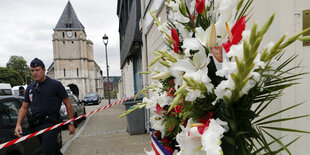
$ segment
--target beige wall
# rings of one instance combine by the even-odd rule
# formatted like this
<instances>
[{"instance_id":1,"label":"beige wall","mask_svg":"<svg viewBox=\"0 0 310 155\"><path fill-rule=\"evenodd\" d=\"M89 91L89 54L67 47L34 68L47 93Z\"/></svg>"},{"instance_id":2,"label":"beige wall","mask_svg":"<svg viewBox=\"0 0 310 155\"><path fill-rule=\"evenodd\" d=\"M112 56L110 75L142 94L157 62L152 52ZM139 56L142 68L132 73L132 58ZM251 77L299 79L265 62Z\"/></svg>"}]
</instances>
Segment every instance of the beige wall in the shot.
<instances>
[{"instance_id":1,"label":"beige wall","mask_svg":"<svg viewBox=\"0 0 310 155\"><path fill-rule=\"evenodd\" d=\"M123 87L122 85L123 90L123 94L122 98L125 98L135 95L134 92L134 81L133 76L134 78L133 71L133 64L131 60L129 63L127 59L122 69L122 77Z\"/></svg>"},{"instance_id":2,"label":"beige wall","mask_svg":"<svg viewBox=\"0 0 310 155\"><path fill-rule=\"evenodd\" d=\"M141 26L143 43L142 50L142 59L143 71L148 71L147 67L150 61L151 62L154 58L153 51L160 50L164 45L162 38L162 35L158 30L155 24L149 19L152 18L148 12L152 10L145 10L146 5L151 5L148 7L154 10L158 10L157 15L162 21L163 22L167 20L167 7L164 5L159 1L153 2L155 1L146 1L142 7L142 18L141 22L142 28ZM156 82L155 81L151 79L151 75L144 74L143 78L144 86L147 86L152 84L152 82ZM150 68L151 71L155 66L156 68L156 64Z\"/></svg>"},{"instance_id":3,"label":"beige wall","mask_svg":"<svg viewBox=\"0 0 310 155\"><path fill-rule=\"evenodd\" d=\"M261 26L274 11L276 14L275 19L268 33L264 39L264 44L265 44L272 40L275 42L284 34L286 33L291 36L302 31L302 11L305 10L310 9L310 1L308 0L256 0L253 4L255 7L253 11L255 13L249 22L251 23L255 18ZM309 103L310 95L309 91L310 85L310 74L303 76L303 79L299 80L300 84L296 86L290 88L286 90L280 100L275 104L271 110L275 111L281 108L285 108L302 102L306 102L303 105L293 110L288 111L281 115L282 118L301 115L310 114L310 101ZM285 50L289 53L285 57L295 54L299 55L298 59L291 65L298 65L300 61L303 67L302 72L310 72L310 62L306 59L310 57L310 47L303 47L301 42L297 42ZM302 136L299 140L290 147L292 154L307 154L307 152L310 152L310 135L302 134L294 134L290 133L290 135L295 135L288 138L292 139L298 136ZM284 127L295 128L310 131L310 117L307 118L288 122L277 125ZM276 133L282 136L287 135L287 131L282 133ZM287 139L286 143L290 142Z\"/></svg>"}]
</instances>

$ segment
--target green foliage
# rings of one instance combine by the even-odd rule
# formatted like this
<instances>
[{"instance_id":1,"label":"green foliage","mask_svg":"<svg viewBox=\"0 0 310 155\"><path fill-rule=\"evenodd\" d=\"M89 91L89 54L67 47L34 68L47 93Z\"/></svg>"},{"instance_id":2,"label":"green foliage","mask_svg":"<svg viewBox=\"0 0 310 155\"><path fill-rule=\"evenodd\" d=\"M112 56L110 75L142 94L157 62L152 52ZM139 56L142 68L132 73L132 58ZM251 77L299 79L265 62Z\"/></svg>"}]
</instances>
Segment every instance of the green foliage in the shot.
<instances>
[{"instance_id":1,"label":"green foliage","mask_svg":"<svg viewBox=\"0 0 310 155\"><path fill-rule=\"evenodd\" d=\"M19 73L12 69L8 68L0 67L0 82L3 83L10 83L12 87L13 86L22 85L24 84L23 78L19 75Z\"/></svg>"},{"instance_id":2,"label":"green foliage","mask_svg":"<svg viewBox=\"0 0 310 155\"><path fill-rule=\"evenodd\" d=\"M6 65L7 68L15 70L23 79L24 82L26 82L21 84L28 84L32 82L33 81L30 70L29 66L27 64L26 60L21 56L11 56L9 60Z\"/></svg>"}]
</instances>

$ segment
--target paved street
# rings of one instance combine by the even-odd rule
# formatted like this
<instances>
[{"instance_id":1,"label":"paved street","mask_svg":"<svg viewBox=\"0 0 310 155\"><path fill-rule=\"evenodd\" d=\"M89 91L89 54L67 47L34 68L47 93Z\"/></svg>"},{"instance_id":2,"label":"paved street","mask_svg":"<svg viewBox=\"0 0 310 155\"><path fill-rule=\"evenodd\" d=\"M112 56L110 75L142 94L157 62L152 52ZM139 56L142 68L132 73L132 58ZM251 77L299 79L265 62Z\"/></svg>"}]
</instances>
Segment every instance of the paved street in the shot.
<instances>
[{"instance_id":1,"label":"paved street","mask_svg":"<svg viewBox=\"0 0 310 155\"><path fill-rule=\"evenodd\" d=\"M96 113L92 116L81 122L76 130L75 135L69 135L67 130L62 130L63 146L62 151L64 155L94 155L98 154L117 155L123 155L121 154L132 155L144 154L144 148L151 150L149 135L148 134L134 135L129 135L127 131L127 122L126 117L122 118L117 117L124 112L124 106L121 104L118 105L104 110ZM99 106L86 106L86 112L90 112L99 108L107 105L107 99ZM111 103L115 103L117 101L112 99Z\"/></svg>"}]
</instances>

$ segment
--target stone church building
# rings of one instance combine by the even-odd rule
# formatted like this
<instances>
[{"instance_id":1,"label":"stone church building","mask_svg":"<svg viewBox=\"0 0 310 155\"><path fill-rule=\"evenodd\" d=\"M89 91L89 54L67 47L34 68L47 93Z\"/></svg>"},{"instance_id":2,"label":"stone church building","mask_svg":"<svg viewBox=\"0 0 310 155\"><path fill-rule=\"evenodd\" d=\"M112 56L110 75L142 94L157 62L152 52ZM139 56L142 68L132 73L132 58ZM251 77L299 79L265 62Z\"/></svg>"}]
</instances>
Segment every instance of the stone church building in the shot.
<instances>
[{"instance_id":1,"label":"stone church building","mask_svg":"<svg viewBox=\"0 0 310 155\"><path fill-rule=\"evenodd\" d=\"M92 92L96 92L103 96L103 83L102 72L98 64L94 61L93 42L87 39L84 27L79 20L69 0L54 30L53 37L53 62L47 70L47 76L53 78L62 82L65 87L70 87L73 93L79 97L80 99L83 98L86 93Z\"/></svg>"}]
</instances>

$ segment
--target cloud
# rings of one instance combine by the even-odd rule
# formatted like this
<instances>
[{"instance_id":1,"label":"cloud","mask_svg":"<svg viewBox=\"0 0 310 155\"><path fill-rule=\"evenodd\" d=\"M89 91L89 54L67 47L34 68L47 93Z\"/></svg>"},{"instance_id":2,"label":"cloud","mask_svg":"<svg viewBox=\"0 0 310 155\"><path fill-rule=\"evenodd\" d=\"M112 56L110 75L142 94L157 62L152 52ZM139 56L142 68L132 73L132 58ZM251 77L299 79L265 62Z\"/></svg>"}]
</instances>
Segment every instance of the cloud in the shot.
<instances>
[{"instance_id":1,"label":"cloud","mask_svg":"<svg viewBox=\"0 0 310 155\"><path fill-rule=\"evenodd\" d=\"M40 0L13 0L1 0L0 3L1 8L0 11L0 67L4 67L12 55L23 56L29 65L29 63L33 58L37 57L43 60L48 67L53 61L53 50L52 39L53 29L57 23L67 2L63 0L44 1ZM109 37L108 50L108 54L110 70L110 75L120 75L119 50L118 18L116 14L117 1L113 1L109 2L100 0L90 0L86 1L70 0L79 19L84 26L87 38L93 41L94 45L94 59L106 75L105 55L105 51L102 36L106 33Z\"/></svg>"}]
</instances>

